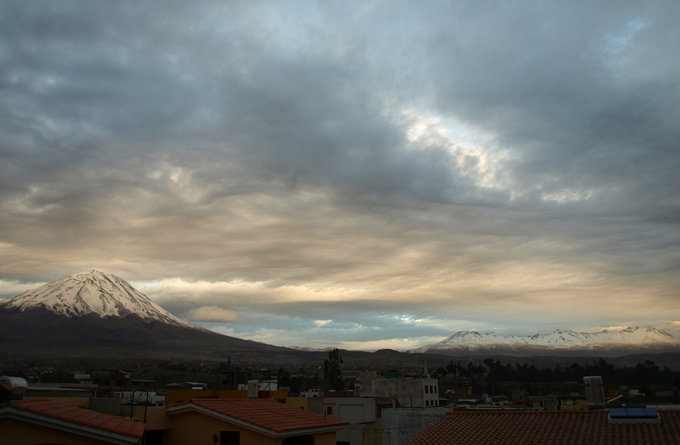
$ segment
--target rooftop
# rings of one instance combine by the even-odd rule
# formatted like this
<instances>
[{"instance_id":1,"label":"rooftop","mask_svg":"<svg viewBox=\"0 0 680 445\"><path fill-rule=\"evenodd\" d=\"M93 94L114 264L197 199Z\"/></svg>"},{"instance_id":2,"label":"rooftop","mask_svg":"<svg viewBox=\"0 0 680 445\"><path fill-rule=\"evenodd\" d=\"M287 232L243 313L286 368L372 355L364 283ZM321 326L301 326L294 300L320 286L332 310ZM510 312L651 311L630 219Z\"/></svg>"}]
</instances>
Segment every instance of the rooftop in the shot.
<instances>
[{"instance_id":1,"label":"rooftop","mask_svg":"<svg viewBox=\"0 0 680 445\"><path fill-rule=\"evenodd\" d=\"M652 444L659 445L680 443L680 411L659 411L661 423L627 423L613 424L608 421L608 411L571 412L565 411L541 411L451 412L411 440L407 445L450 445L474 443L478 445L503 444L509 445L516 444L531 445L546 444L569 445L577 443L597 444L639 445Z\"/></svg>"},{"instance_id":2,"label":"rooftop","mask_svg":"<svg viewBox=\"0 0 680 445\"><path fill-rule=\"evenodd\" d=\"M29 399L25 400L18 400L10 404L9 407L39 415L80 425L86 426L135 438L141 438L145 429L145 425L128 419L107 414L97 412L55 401L44 399Z\"/></svg>"},{"instance_id":3,"label":"rooftop","mask_svg":"<svg viewBox=\"0 0 680 445\"><path fill-rule=\"evenodd\" d=\"M169 414L184 412L188 409L208 414L213 413L226 417L228 421L232 420L242 424L251 425L275 433L285 433L295 431L315 429L335 429L346 424L346 422L295 407L287 405L267 399L242 398L240 399L194 399L188 402L176 405L168 409Z\"/></svg>"}]
</instances>

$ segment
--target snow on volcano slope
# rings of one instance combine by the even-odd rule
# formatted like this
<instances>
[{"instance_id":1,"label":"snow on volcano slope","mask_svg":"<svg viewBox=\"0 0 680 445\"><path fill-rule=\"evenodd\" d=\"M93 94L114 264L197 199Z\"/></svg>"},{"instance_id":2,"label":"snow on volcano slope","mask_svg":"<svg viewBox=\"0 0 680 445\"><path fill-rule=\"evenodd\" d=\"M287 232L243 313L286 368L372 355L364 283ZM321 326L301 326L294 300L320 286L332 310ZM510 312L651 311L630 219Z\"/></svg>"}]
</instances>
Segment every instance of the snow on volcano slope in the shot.
<instances>
[{"instance_id":1,"label":"snow on volcano slope","mask_svg":"<svg viewBox=\"0 0 680 445\"><path fill-rule=\"evenodd\" d=\"M153 320L176 326L196 328L194 326L181 320L151 301L147 296L138 291L123 279L114 275L107 274L94 270L73 274L28 291L7 300L0 302L0 308L19 310L23 312L29 309L43 309L69 317L76 317L88 314L96 314L103 318L108 317L122 317L133 314L145 320Z\"/></svg>"}]
</instances>

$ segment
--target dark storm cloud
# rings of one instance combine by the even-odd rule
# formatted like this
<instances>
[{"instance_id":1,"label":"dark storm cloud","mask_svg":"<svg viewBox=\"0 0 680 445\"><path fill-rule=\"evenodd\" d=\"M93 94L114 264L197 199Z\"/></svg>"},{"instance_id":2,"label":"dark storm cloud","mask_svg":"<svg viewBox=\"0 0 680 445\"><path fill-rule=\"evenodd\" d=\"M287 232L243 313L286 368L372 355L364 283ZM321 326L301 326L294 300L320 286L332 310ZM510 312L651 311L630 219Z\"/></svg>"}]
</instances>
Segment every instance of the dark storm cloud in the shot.
<instances>
[{"instance_id":1,"label":"dark storm cloud","mask_svg":"<svg viewBox=\"0 0 680 445\"><path fill-rule=\"evenodd\" d=\"M15 289L15 283L56 279L67 273L98 267L150 285L148 293L173 312L198 317L215 307L253 333L247 314L279 314L287 320L300 315L319 331L346 328L355 316L357 338L368 339L372 319L382 340L400 330L383 324L394 314L417 319L493 320L508 324L532 307L551 320L560 320L559 301L610 303L612 292L628 297L615 319L640 310L643 320L680 316L664 309L675 305L678 286L678 183L680 120L679 7L673 1L551 4L433 3L417 7L408 2L346 4L219 2L60 2L5 2L0 8L0 272L4 289ZM394 322L416 336L436 335L444 322L435 325ZM488 315L488 304L508 312L508 320ZM577 320L589 311L575 308L570 320Z\"/></svg>"},{"instance_id":2,"label":"dark storm cloud","mask_svg":"<svg viewBox=\"0 0 680 445\"><path fill-rule=\"evenodd\" d=\"M515 152L511 166L519 188L551 192L572 188L583 190L594 189L596 203L614 213L669 210L657 202L677 184L668 162L677 163L677 146L680 89L676 81L680 70L677 60L670 61L667 56L678 50L678 25L668 17L678 16L678 6L667 2L657 3L643 7L638 4L622 4L614 8L597 5L503 6L490 18L490 8L468 8L464 26L435 31L432 37L438 77L439 107L494 129L503 143ZM484 37L479 29L494 30ZM653 208L645 197L652 198Z\"/></svg>"}]
</instances>

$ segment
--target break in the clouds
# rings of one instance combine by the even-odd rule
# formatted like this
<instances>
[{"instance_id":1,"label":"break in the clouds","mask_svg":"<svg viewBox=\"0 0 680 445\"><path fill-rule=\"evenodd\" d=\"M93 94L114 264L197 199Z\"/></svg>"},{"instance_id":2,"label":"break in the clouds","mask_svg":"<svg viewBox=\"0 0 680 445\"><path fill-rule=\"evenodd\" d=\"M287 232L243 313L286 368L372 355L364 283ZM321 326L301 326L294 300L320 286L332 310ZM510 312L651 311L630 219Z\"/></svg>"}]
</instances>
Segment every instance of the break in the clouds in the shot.
<instances>
[{"instance_id":1,"label":"break in the clouds","mask_svg":"<svg viewBox=\"0 0 680 445\"><path fill-rule=\"evenodd\" d=\"M443 337L457 329L545 329L651 324L676 330L679 319L680 217L680 125L680 5L673 1L544 3L451 2L163 2L5 1L0 7L0 293L4 297L69 273L95 268L125 277L173 313L225 333L280 344L351 347L402 347Z\"/></svg>"}]
</instances>

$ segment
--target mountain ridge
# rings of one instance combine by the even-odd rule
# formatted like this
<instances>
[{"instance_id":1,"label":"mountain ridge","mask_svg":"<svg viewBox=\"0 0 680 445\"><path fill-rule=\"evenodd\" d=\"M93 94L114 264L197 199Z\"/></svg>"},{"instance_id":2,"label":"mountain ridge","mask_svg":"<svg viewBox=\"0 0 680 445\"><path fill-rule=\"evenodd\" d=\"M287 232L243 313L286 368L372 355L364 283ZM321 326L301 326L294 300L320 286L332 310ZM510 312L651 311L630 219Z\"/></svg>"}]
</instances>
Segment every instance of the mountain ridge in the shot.
<instances>
[{"instance_id":1,"label":"mountain ridge","mask_svg":"<svg viewBox=\"0 0 680 445\"><path fill-rule=\"evenodd\" d=\"M618 349L674 348L680 348L680 339L660 329L650 326L642 328L636 326L618 330L604 330L597 332L580 332L572 330L557 329L549 333L543 334L519 335L499 335L492 331L483 332L473 331L459 331L444 340L412 350L411 352L436 352L440 353L506 351L512 352L571 351Z\"/></svg>"}]
</instances>

